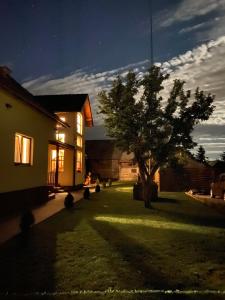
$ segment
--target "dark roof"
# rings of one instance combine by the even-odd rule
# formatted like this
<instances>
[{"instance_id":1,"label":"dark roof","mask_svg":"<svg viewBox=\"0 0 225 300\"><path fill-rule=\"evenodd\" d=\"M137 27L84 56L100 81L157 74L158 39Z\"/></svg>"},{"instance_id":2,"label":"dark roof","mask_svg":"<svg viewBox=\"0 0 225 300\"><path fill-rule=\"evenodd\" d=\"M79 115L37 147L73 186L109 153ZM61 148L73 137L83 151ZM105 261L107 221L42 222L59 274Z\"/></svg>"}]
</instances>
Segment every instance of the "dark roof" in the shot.
<instances>
[{"instance_id":1,"label":"dark roof","mask_svg":"<svg viewBox=\"0 0 225 300\"><path fill-rule=\"evenodd\" d=\"M4 66L0 66L0 88L2 88L11 94L15 96L33 108L44 114L52 119L53 119L61 123L62 123L57 116L54 115L48 111L35 101L34 100L34 96L30 93L24 88L14 79L10 76L11 70Z\"/></svg>"},{"instance_id":2,"label":"dark roof","mask_svg":"<svg viewBox=\"0 0 225 300\"><path fill-rule=\"evenodd\" d=\"M40 95L34 96L35 101L40 105L50 112L52 113L63 112L79 112L84 111L85 118L85 122L86 126L91 127L93 126L93 120L90 102L89 95L87 94L61 94L59 95Z\"/></svg>"},{"instance_id":3,"label":"dark roof","mask_svg":"<svg viewBox=\"0 0 225 300\"><path fill-rule=\"evenodd\" d=\"M101 159L105 160L120 159L122 152L122 151L115 146L115 141L113 140L88 140L86 141L85 142L85 149L87 156L88 159Z\"/></svg>"},{"instance_id":4,"label":"dark roof","mask_svg":"<svg viewBox=\"0 0 225 300\"><path fill-rule=\"evenodd\" d=\"M85 102L88 98L88 94L65 94L61 95L44 95L34 96L35 99L40 105L44 107L48 110L52 112L74 112L81 111L83 106Z\"/></svg>"},{"instance_id":5,"label":"dark roof","mask_svg":"<svg viewBox=\"0 0 225 300\"><path fill-rule=\"evenodd\" d=\"M85 143L85 150L87 155L87 159L94 160L112 160L129 161L133 159L133 154L129 154L124 151L123 151L116 146L116 144L115 140L111 140L107 139L109 140L86 140Z\"/></svg>"}]
</instances>

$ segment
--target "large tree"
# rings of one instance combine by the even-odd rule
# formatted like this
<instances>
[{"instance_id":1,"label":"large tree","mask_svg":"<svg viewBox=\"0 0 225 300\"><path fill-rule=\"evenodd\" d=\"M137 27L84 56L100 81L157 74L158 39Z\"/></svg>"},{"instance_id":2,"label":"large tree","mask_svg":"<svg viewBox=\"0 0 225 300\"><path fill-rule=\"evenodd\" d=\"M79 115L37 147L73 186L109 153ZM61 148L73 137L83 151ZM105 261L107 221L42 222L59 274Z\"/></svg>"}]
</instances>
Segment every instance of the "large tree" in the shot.
<instances>
[{"instance_id":1,"label":"large tree","mask_svg":"<svg viewBox=\"0 0 225 300\"><path fill-rule=\"evenodd\" d=\"M214 96L205 93L197 88L192 98L191 90L184 91L184 81L179 80L175 80L169 92L168 96L165 100L160 94L163 89L163 82L169 78L169 74L164 74L159 67L153 65L142 79L138 79L134 72L129 72L124 81L119 75L112 85L110 92L102 91L99 95L99 112L104 115L104 123L108 131L108 135L116 140L118 146L124 151L133 152L135 159L138 164L143 190L143 196L146 207L151 207L151 202L157 196L155 192L154 175L158 168L174 159L178 149L192 149L196 144L193 140L191 134L196 124L203 120L207 120L212 113L214 108L213 103Z\"/></svg>"}]
</instances>

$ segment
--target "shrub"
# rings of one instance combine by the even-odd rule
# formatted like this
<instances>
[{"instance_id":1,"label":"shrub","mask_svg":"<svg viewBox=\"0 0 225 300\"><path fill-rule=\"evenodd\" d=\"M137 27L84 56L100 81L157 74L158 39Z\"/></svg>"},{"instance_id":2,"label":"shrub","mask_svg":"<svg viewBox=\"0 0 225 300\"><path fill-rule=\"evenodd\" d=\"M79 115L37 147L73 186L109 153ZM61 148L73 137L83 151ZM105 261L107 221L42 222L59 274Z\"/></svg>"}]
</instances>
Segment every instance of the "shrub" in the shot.
<instances>
[{"instance_id":1,"label":"shrub","mask_svg":"<svg viewBox=\"0 0 225 300\"><path fill-rule=\"evenodd\" d=\"M95 188L95 192L100 192L100 185L98 183Z\"/></svg>"},{"instance_id":2,"label":"shrub","mask_svg":"<svg viewBox=\"0 0 225 300\"><path fill-rule=\"evenodd\" d=\"M84 199L89 199L90 195L90 191L88 187L86 187L83 194Z\"/></svg>"},{"instance_id":3,"label":"shrub","mask_svg":"<svg viewBox=\"0 0 225 300\"><path fill-rule=\"evenodd\" d=\"M74 204L74 198L73 196L69 191L66 197L65 196L64 204L65 208L69 209L72 208L73 208Z\"/></svg>"},{"instance_id":4,"label":"shrub","mask_svg":"<svg viewBox=\"0 0 225 300\"><path fill-rule=\"evenodd\" d=\"M22 233L29 231L30 227L34 224L35 220L34 216L31 210L27 210L22 214L20 222L20 226L21 232L24 232Z\"/></svg>"}]
</instances>

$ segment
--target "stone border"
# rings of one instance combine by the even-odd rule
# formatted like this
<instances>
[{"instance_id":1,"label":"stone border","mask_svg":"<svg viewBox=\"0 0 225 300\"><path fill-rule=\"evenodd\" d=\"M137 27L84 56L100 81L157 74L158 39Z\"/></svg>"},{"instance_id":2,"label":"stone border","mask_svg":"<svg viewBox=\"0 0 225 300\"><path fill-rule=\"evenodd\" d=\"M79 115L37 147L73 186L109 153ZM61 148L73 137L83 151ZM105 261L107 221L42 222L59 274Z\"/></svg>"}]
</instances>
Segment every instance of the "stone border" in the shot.
<instances>
[{"instance_id":1,"label":"stone border","mask_svg":"<svg viewBox=\"0 0 225 300\"><path fill-rule=\"evenodd\" d=\"M225 213L225 201L224 201L221 199L214 198L210 198L210 196L202 195L192 195L191 193L187 192L184 193L188 196L189 196L195 200L196 200L206 205L207 206L212 208L216 210L220 213L224 215Z\"/></svg>"}]
</instances>

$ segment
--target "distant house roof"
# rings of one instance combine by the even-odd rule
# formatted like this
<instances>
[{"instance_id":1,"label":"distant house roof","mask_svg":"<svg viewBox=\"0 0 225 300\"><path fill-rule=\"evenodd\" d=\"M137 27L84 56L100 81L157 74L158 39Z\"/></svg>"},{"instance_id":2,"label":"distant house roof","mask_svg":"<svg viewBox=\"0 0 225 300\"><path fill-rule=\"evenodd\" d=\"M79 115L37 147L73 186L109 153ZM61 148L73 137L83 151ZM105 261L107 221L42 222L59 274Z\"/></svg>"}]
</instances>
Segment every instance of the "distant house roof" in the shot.
<instances>
[{"instance_id":1,"label":"distant house roof","mask_svg":"<svg viewBox=\"0 0 225 300\"><path fill-rule=\"evenodd\" d=\"M4 89L5 90L28 105L42 113L54 120L63 124L64 124L59 118L50 112L48 111L35 101L34 100L34 96L30 93L24 88L14 79L10 76L11 72L9 68L4 66L0 66L0 88Z\"/></svg>"},{"instance_id":2,"label":"distant house roof","mask_svg":"<svg viewBox=\"0 0 225 300\"><path fill-rule=\"evenodd\" d=\"M224 161L217 160L213 161L209 162L209 163L213 168L224 169L225 171L225 162Z\"/></svg>"},{"instance_id":3,"label":"distant house roof","mask_svg":"<svg viewBox=\"0 0 225 300\"><path fill-rule=\"evenodd\" d=\"M133 158L133 154L128 154L119 149L116 145L115 141L113 140L86 140L85 144L85 148L87 156L88 159L95 160L132 160Z\"/></svg>"},{"instance_id":4,"label":"distant house roof","mask_svg":"<svg viewBox=\"0 0 225 300\"><path fill-rule=\"evenodd\" d=\"M35 100L42 106L49 111L53 113L58 112L80 112L84 110L85 119L87 127L92 127L93 125L93 121L90 103L90 100L88 94L63 94L59 95L40 95L34 96Z\"/></svg>"}]
</instances>

